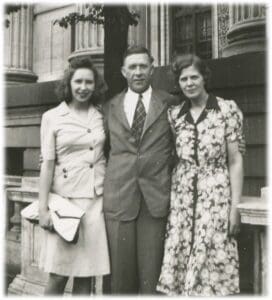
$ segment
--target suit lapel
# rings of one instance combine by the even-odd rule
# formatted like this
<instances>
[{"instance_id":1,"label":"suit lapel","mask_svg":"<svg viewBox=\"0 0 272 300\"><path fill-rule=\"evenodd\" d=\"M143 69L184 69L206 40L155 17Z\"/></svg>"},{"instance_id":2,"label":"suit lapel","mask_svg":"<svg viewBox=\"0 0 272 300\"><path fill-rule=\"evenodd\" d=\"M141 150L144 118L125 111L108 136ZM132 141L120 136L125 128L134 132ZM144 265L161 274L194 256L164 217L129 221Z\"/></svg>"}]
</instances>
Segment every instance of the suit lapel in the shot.
<instances>
[{"instance_id":1,"label":"suit lapel","mask_svg":"<svg viewBox=\"0 0 272 300\"><path fill-rule=\"evenodd\" d=\"M118 120L120 120L120 121L124 126L126 128L130 131L130 127L124 110L124 102L125 92L122 92L119 96L119 97L116 102L116 103L112 104L114 105L114 110Z\"/></svg>"},{"instance_id":2,"label":"suit lapel","mask_svg":"<svg viewBox=\"0 0 272 300\"><path fill-rule=\"evenodd\" d=\"M162 102L160 97L159 96L156 91L152 90L150 104L143 131L143 132L142 136L148 128L154 123L161 114L167 104Z\"/></svg>"},{"instance_id":3,"label":"suit lapel","mask_svg":"<svg viewBox=\"0 0 272 300\"><path fill-rule=\"evenodd\" d=\"M158 118L166 107L167 103L163 103L161 98L159 94L156 91L152 90L151 98L149 108L143 130L142 136L142 138L144 134L150 127ZM122 92L116 100L117 101L111 105L113 105L114 113L115 114L117 118L127 130L131 132L131 128L129 125L124 109L124 102L125 92Z\"/></svg>"}]
</instances>

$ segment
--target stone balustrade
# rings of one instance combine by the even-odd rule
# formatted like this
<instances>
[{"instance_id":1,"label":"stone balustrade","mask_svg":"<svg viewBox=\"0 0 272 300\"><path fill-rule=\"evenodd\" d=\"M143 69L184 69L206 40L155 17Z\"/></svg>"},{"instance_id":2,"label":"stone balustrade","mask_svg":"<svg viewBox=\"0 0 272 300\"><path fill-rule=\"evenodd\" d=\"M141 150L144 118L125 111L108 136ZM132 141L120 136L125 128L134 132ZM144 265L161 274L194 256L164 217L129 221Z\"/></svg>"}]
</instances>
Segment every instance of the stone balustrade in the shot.
<instances>
[{"instance_id":1,"label":"stone balustrade","mask_svg":"<svg viewBox=\"0 0 272 300\"><path fill-rule=\"evenodd\" d=\"M6 251L7 255L7 264L11 263L20 265L20 271L13 280L9 286L8 291L9 295L42 295L47 279L47 275L38 268L39 249L41 236L41 228L37 224L33 224L26 220L21 218L20 213L22 208L34 201L38 201L38 189L39 177L28 177L8 176L5 181L7 186L6 191L8 202L14 204L14 213L8 222L10 222L10 229L8 230ZM254 293L264 295L267 293L267 272L266 268L267 262L267 239L266 226L268 222L267 193L266 189L262 189L262 197L243 197L241 202L238 206L241 216L241 222L253 228L254 234ZM102 277L96 277L92 282L92 294L102 294L102 286L103 284ZM72 283L69 279L65 293L70 296Z\"/></svg>"},{"instance_id":2,"label":"stone balustrade","mask_svg":"<svg viewBox=\"0 0 272 300\"><path fill-rule=\"evenodd\" d=\"M8 255L6 255L5 263L6 265L6 272L5 276L8 284L16 274L20 272L21 268L21 256L20 258L21 250L21 228L20 207L17 203L12 201L8 201L7 189L12 188L18 188L21 186L22 178L21 176L5 176L4 181L4 198L6 202L6 211L5 218L6 216L5 229L5 237L6 239L5 250Z\"/></svg>"},{"instance_id":3,"label":"stone balustrade","mask_svg":"<svg viewBox=\"0 0 272 300\"><path fill-rule=\"evenodd\" d=\"M10 176L5 176L4 184L5 188L4 189L5 199L7 199L6 194L6 190L7 188L16 187L20 187L21 185L22 177L20 176L14 176L8 175ZM14 211L14 203L13 203L10 201L8 201L6 207L6 232L12 228L13 226L13 221L12 223L13 218L17 219L16 218Z\"/></svg>"},{"instance_id":4,"label":"stone balustrade","mask_svg":"<svg viewBox=\"0 0 272 300\"><path fill-rule=\"evenodd\" d=\"M13 263L19 265L19 272L10 284L8 288L8 295L43 295L45 285L46 285L48 275L38 268L38 259L40 251L41 229L38 224L34 224L22 218L21 217L20 213L23 207L34 201L38 201L38 193L39 177L22 177L21 182L19 186L20 178L12 178L9 176L5 181L11 183L15 182L17 184L6 188L8 202L14 203L14 214L10 220L12 226L8 233L12 235L16 234L17 238L17 245L12 244L8 238L7 240L6 254L7 260L7 264ZM102 276L93 279L91 283L92 287L92 294L102 294ZM65 290L65 295L71 295L72 285L72 280L70 279Z\"/></svg>"},{"instance_id":5,"label":"stone balustrade","mask_svg":"<svg viewBox=\"0 0 272 300\"><path fill-rule=\"evenodd\" d=\"M243 197L241 203L237 205L241 216L241 223L249 226L253 229L254 241L254 288L254 294L263 295L267 295L267 236L268 214L268 202L267 187L261 189L261 197Z\"/></svg>"}]
</instances>

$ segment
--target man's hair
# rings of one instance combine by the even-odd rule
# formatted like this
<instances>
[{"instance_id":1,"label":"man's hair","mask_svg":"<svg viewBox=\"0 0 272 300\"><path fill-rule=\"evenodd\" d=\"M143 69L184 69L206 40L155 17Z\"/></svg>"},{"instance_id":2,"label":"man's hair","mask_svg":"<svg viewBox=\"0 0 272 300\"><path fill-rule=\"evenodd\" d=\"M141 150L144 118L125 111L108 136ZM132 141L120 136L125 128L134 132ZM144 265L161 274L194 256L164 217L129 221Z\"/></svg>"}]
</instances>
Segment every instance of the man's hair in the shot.
<instances>
[{"instance_id":1,"label":"man's hair","mask_svg":"<svg viewBox=\"0 0 272 300\"><path fill-rule=\"evenodd\" d=\"M123 55L123 64L126 58L127 57L134 54L147 54L150 60L150 63L153 63L154 59L151 55L149 51L146 47L139 45L134 45L127 48L127 49Z\"/></svg>"}]
</instances>

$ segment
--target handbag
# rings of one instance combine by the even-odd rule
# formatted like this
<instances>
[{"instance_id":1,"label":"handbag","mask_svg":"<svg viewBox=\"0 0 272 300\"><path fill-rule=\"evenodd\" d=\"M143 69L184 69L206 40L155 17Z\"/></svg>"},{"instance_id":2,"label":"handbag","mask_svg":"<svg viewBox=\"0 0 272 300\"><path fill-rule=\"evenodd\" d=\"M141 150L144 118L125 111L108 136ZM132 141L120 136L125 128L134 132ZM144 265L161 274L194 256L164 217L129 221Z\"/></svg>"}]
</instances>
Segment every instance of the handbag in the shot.
<instances>
[{"instance_id":1,"label":"handbag","mask_svg":"<svg viewBox=\"0 0 272 300\"><path fill-rule=\"evenodd\" d=\"M80 221L84 214L85 214L84 210L73 204L67 199L57 194L53 193L49 193L48 200L48 205L52 220L54 230L66 241L72 243L76 243L78 239L79 233L79 229ZM31 222L35 223L39 223L39 201L35 201L30 204L21 211L22 218L23 217Z\"/></svg>"}]
</instances>

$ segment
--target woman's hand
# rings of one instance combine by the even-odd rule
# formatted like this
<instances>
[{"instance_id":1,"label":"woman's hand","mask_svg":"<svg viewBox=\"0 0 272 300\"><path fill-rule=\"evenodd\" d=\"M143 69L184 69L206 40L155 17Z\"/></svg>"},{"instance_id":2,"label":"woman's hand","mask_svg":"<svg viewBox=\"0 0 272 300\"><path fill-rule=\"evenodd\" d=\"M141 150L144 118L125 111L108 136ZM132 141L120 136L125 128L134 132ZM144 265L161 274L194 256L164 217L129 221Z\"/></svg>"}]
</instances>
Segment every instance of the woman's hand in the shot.
<instances>
[{"instance_id":1,"label":"woman's hand","mask_svg":"<svg viewBox=\"0 0 272 300\"><path fill-rule=\"evenodd\" d=\"M240 231L240 216L237 208L235 207L231 207L229 221L229 235L232 236L236 236Z\"/></svg>"},{"instance_id":2,"label":"woman's hand","mask_svg":"<svg viewBox=\"0 0 272 300\"><path fill-rule=\"evenodd\" d=\"M41 209L43 210L39 210L39 224L42 228L46 230L53 231L53 224L52 219L50 215L50 211L47 209Z\"/></svg>"},{"instance_id":3,"label":"woman's hand","mask_svg":"<svg viewBox=\"0 0 272 300\"><path fill-rule=\"evenodd\" d=\"M41 166L40 178L39 195L39 223L42 228L46 230L53 230L53 224L48 207L48 197L52 184L55 162L54 160L44 160Z\"/></svg>"},{"instance_id":4,"label":"woman's hand","mask_svg":"<svg viewBox=\"0 0 272 300\"><path fill-rule=\"evenodd\" d=\"M230 176L231 190L231 206L229 218L229 235L234 236L238 234L240 229L240 218L237 206L240 201L241 196L242 192L243 180L243 159L239 149L237 140L236 142L230 142L227 144L228 150L228 163Z\"/></svg>"}]
</instances>

